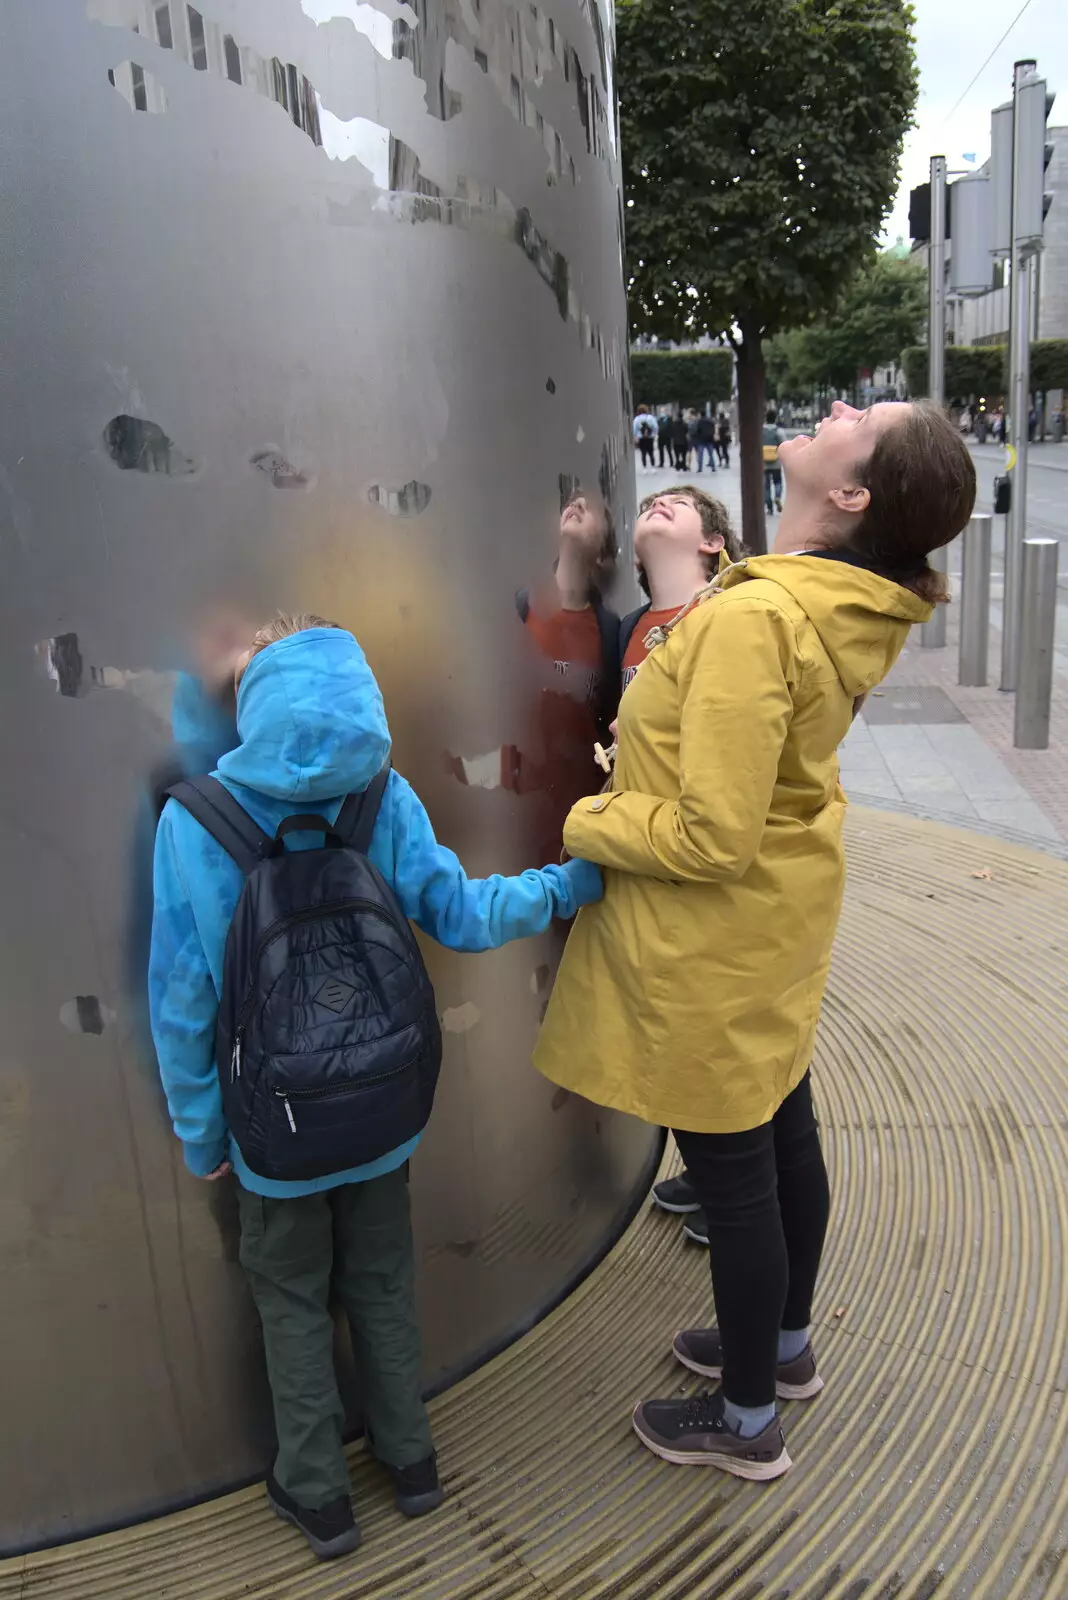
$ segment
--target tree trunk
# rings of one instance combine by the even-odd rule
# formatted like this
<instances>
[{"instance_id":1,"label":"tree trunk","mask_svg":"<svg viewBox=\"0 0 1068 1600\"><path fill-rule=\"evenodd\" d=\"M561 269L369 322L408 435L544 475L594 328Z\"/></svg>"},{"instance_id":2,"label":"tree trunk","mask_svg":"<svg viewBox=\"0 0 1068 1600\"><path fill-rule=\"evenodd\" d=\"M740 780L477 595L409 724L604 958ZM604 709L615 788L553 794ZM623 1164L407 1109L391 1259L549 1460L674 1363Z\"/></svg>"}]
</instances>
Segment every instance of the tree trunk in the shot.
<instances>
[{"instance_id":1,"label":"tree trunk","mask_svg":"<svg viewBox=\"0 0 1068 1600\"><path fill-rule=\"evenodd\" d=\"M765 369L758 325L745 320L740 323L741 339L737 349L738 389L739 457L742 507L742 537L747 550L753 554L764 554L767 548L764 501L763 432L765 409Z\"/></svg>"}]
</instances>

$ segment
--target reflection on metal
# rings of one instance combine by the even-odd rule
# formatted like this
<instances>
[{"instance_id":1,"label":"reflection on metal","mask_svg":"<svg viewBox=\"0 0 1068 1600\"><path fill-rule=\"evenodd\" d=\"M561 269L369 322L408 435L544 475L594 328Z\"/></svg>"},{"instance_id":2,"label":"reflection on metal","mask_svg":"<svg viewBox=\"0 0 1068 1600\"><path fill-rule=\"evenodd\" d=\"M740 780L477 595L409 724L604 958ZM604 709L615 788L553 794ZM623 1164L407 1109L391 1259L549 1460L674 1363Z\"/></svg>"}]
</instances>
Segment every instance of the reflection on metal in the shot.
<instances>
[{"instance_id":1,"label":"reflection on metal","mask_svg":"<svg viewBox=\"0 0 1068 1600\"><path fill-rule=\"evenodd\" d=\"M159 114L166 111L168 102L166 94L159 80L135 62L127 61L108 71L108 80L132 110Z\"/></svg>"},{"instance_id":2,"label":"reflection on metal","mask_svg":"<svg viewBox=\"0 0 1068 1600\"><path fill-rule=\"evenodd\" d=\"M497 0L443 0L441 32L422 60L394 51L402 22L417 39L421 15L398 0L213 0L205 7L153 0L32 0L6 34L0 102L5 228L17 240L0 299L8 403L0 412L0 681L5 731L0 842L0 1016L0 1362L6 1377L0 1462L0 1550L37 1545L203 1495L263 1471L273 1441L258 1329L240 1269L234 1192L190 1178L171 1134L144 1019L154 825L166 786L182 773L209 769L236 740L232 658L275 608L315 610L356 630L383 685L398 768L413 782L439 834L472 873L513 872L558 857L561 814L590 779L588 677L562 670L516 615L516 591L551 585L561 503L576 484L606 500L604 582L619 531L626 571L631 513L618 163L612 138L610 13L604 0L568 8L566 44L548 11ZM651 1130L570 1099L558 1108L528 1059L564 935L559 930L480 957L426 949L441 1013L452 1020L436 1115L411 1170L428 1380L440 1381L536 1314L596 1252L625 1210L653 1145ZM115 100L135 62L164 116L132 116ZM438 116L443 90L462 96L462 115ZM344 1401L358 1420L353 1372L342 1364ZM560 133L564 182L546 183ZM522 117L504 107L515 73Z\"/></svg>"},{"instance_id":3,"label":"reflection on metal","mask_svg":"<svg viewBox=\"0 0 1068 1600\"><path fill-rule=\"evenodd\" d=\"M432 491L427 484L412 480L397 489L392 489L376 484L371 486L368 492L368 501L395 516L416 516L425 510L430 500Z\"/></svg>"},{"instance_id":4,"label":"reflection on metal","mask_svg":"<svg viewBox=\"0 0 1068 1600\"><path fill-rule=\"evenodd\" d=\"M267 58L239 42L208 15L182 0L89 0L88 15L95 21L139 33L164 50L168 50L194 70L209 73L268 98L283 107L293 121L317 145L321 143L316 96L311 85L294 64L274 56ZM161 109L165 107L138 107L142 109Z\"/></svg>"},{"instance_id":5,"label":"reflection on metal","mask_svg":"<svg viewBox=\"0 0 1068 1600\"><path fill-rule=\"evenodd\" d=\"M103 1005L96 995L80 995L65 1003L60 1009L59 1015L62 1026L72 1033L102 1034L107 1026L116 1020L115 1012Z\"/></svg>"},{"instance_id":6,"label":"reflection on metal","mask_svg":"<svg viewBox=\"0 0 1068 1600\"><path fill-rule=\"evenodd\" d=\"M145 473L160 473L172 476L184 476L196 471L195 463L183 454L157 423L124 414L111 418L104 431L103 440L105 448L112 461L123 470L134 470Z\"/></svg>"},{"instance_id":7,"label":"reflection on metal","mask_svg":"<svg viewBox=\"0 0 1068 1600\"><path fill-rule=\"evenodd\" d=\"M293 464L277 447L269 446L253 453L250 459L250 464L265 475L274 486L280 488L305 488L309 486L310 478L307 472Z\"/></svg>"}]
</instances>

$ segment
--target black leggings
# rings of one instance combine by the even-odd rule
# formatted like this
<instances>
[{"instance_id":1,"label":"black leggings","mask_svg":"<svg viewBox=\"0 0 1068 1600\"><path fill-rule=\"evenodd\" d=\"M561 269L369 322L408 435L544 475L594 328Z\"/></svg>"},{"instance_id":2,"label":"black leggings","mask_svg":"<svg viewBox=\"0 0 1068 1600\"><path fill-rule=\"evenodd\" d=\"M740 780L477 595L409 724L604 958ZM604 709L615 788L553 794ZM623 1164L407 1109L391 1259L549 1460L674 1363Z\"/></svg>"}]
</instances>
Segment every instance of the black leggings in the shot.
<instances>
[{"instance_id":1,"label":"black leggings","mask_svg":"<svg viewBox=\"0 0 1068 1600\"><path fill-rule=\"evenodd\" d=\"M724 1361L722 1388L727 1398L740 1406L763 1406L774 1402L779 1329L798 1330L810 1324L813 1296L829 1214L829 1187L811 1095L809 1074L785 1100L770 1123L738 1134L673 1133L708 1222L711 1273Z\"/></svg>"}]
</instances>

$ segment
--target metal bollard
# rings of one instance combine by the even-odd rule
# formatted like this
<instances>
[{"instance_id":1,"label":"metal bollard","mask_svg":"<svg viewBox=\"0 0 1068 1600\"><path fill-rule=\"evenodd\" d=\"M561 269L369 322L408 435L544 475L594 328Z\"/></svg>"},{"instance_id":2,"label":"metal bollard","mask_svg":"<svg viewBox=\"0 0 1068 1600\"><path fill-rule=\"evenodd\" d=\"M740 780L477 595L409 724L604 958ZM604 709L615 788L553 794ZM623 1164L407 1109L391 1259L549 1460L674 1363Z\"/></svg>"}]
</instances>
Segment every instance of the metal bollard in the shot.
<instances>
[{"instance_id":1,"label":"metal bollard","mask_svg":"<svg viewBox=\"0 0 1068 1600\"><path fill-rule=\"evenodd\" d=\"M937 605L929 622L921 624L921 646L925 648L944 648L947 640L947 605ZM949 572L949 551L951 547L948 545L931 553L931 565L948 576Z\"/></svg>"},{"instance_id":2,"label":"metal bollard","mask_svg":"<svg viewBox=\"0 0 1068 1600\"><path fill-rule=\"evenodd\" d=\"M1022 544L1021 620L1015 714L1014 744L1017 749L1048 749L1056 613L1059 542L1055 539L1027 539Z\"/></svg>"},{"instance_id":3,"label":"metal bollard","mask_svg":"<svg viewBox=\"0 0 1068 1600\"><path fill-rule=\"evenodd\" d=\"M963 686L985 687L988 680L988 650L991 574L992 515L984 512L973 515L964 534L962 557L962 583L958 681Z\"/></svg>"}]
</instances>

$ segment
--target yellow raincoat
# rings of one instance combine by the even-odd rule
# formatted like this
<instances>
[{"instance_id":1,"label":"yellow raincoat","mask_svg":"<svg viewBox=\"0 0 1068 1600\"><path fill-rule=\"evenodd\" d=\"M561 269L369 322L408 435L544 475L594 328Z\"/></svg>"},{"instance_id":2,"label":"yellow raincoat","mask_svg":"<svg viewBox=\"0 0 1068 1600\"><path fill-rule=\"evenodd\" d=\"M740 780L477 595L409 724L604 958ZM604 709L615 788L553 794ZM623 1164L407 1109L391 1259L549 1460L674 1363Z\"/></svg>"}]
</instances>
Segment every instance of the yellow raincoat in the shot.
<instances>
[{"instance_id":1,"label":"yellow raincoat","mask_svg":"<svg viewBox=\"0 0 1068 1600\"><path fill-rule=\"evenodd\" d=\"M862 568L832 559L795 555L751 558L721 574L722 591L695 606L645 661L622 699L613 789L577 802L564 827L566 849L605 868L605 899L580 911L567 945L533 1060L548 1079L597 1103L682 1131L728 1133L767 1123L808 1068L841 905L844 865L837 748L850 726L855 700L882 681L901 650L911 624L927 619L932 608L909 591Z\"/></svg>"}]
</instances>

